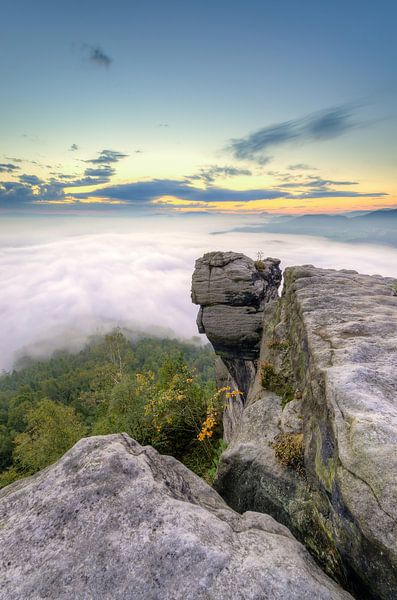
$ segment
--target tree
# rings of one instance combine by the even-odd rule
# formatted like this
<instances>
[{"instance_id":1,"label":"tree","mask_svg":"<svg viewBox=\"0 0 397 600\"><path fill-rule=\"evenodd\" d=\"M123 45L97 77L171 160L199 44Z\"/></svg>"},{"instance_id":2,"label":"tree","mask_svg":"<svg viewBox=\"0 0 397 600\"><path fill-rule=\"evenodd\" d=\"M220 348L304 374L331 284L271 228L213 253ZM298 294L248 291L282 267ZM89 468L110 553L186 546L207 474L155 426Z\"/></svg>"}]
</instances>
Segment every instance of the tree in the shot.
<instances>
[{"instance_id":1,"label":"tree","mask_svg":"<svg viewBox=\"0 0 397 600\"><path fill-rule=\"evenodd\" d=\"M26 473L33 473L49 465L59 458L80 439L86 434L86 429L72 407L63 406L49 399L43 399L27 413L27 427L26 431L17 435L15 439L14 461L20 469Z\"/></svg>"},{"instance_id":2,"label":"tree","mask_svg":"<svg viewBox=\"0 0 397 600\"><path fill-rule=\"evenodd\" d=\"M7 424L8 428L14 432L21 432L25 430L27 418L27 413L35 401L35 395L31 387L27 385L22 385L18 392L18 394L14 396L10 402L8 410L8 420Z\"/></svg>"},{"instance_id":3,"label":"tree","mask_svg":"<svg viewBox=\"0 0 397 600\"><path fill-rule=\"evenodd\" d=\"M0 472L4 470L10 466L12 462L12 453L13 447L12 440L12 436L10 432L5 425L0 424Z\"/></svg>"}]
</instances>

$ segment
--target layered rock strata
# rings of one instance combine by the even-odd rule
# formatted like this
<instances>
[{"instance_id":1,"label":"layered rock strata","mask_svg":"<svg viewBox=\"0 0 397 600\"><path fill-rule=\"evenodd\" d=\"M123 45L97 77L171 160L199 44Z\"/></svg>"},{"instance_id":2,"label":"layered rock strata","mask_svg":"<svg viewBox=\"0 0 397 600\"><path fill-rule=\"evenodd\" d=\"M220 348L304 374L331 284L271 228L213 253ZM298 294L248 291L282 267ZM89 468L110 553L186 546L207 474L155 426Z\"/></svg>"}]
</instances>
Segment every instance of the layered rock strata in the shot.
<instances>
[{"instance_id":1,"label":"layered rock strata","mask_svg":"<svg viewBox=\"0 0 397 600\"><path fill-rule=\"evenodd\" d=\"M233 419L225 415L229 445L222 457L215 486L228 503L238 511L254 510L268 513L289 527L305 544L327 572L353 591L357 598L391 600L397 597L397 304L395 280L348 271L325 270L305 266L285 269L283 295L266 303L263 315L260 360L251 363L252 378L248 381L246 400ZM226 330L223 346L228 343Z\"/></svg>"},{"instance_id":2,"label":"layered rock strata","mask_svg":"<svg viewBox=\"0 0 397 600\"><path fill-rule=\"evenodd\" d=\"M36 599L159 600L347 600L351 597L321 571L301 544L295 540L286 528L267 515L251 512L241 515L230 509L215 491L176 460L159 454L152 447L142 447L125 434L84 438L58 462L36 475L6 487L0 493L0 598L6 600Z\"/></svg>"},{"instance_id":3,"label":"layered rock strata","mask_svg":"<svg viewBox=\"0 0 397 600\"><path fill-rule=\"evenodd\" d=\"M228 252L211 252L196 261L192 284L192 301L200 306L197 321L199 332L205 333L216 351L228 368L238 386L246 394L248 390L248 384L253 374L252 361L258 358L262 334L263 313L266 303L275 298L281 281L281 272L278 259L267 258L256 262L240 253Z\"/></svg>"}]
</instances>

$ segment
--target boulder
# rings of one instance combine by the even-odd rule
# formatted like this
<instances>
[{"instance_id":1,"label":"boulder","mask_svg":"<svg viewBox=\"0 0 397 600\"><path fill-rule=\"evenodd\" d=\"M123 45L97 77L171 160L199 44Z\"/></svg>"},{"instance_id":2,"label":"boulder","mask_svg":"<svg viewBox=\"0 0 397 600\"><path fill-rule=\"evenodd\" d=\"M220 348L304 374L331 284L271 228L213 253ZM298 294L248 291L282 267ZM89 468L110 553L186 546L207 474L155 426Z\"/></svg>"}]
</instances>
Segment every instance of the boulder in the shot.
<instances>
[{"instance_id":1,"label":"boulder","mask_svg":"<svg viewBox=\"0 0 397 600\"><path fill-rule=\"evenodd\" d=\"M304 548L285 527L268 515L250 512L241 515L230 509L215 491L175 459L159 455L152 447L142 447L125 434L84 438L56 463L34 476L6 487L0 493L0 599L5 600L51 599L102 600L239 600L347 600L352 597L321 571Z\"/></svg>"}]
</instances>

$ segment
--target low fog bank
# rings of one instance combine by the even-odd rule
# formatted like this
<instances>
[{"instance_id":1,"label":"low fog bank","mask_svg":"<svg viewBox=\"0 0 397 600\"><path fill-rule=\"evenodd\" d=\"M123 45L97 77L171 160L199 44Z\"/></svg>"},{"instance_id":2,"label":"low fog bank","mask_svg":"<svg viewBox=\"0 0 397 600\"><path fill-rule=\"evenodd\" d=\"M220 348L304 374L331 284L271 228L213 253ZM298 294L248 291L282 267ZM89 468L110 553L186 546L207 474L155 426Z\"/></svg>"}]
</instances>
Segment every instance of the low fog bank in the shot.
<instances>
[{"instance_id":1,"label":"low fog bank","mask_svg":"<svg viewBox=\"0 0 397 600\"><path fill-rule=\"evenodd\" d=\"M61 348L76 350L82 347L91 334L107 332L117 326L136 332L189 339L197 335L196 320L197 308L190 303L190 285L195 259L210 250L236 250L255 258L258 251L282 259L282 268L294 264L313 264L320 267L354 269L364 273L396 276L397 249L365 245L349 245L314 237L281 234L233 232L220 236L209 235L222 221L226 226L229 219L212 217L129 219L120 220L90 219L69 220L55 219L38 221L17 219L1 223L0 266L1 293L0 298L0 369L10 370L16 359L24 354L43 356Z\"/></svg>"},{"instance_id":2,"label":"low fog bank","mask_svg":"<svg viewBox=\"0 0 397 600\"><path fill-rule=\"evenodd\" d=\"M344 215L320 214L312 214L270 219L265 222L241 226L234 230L242 232L260 232L319 236L326 237L344 243L369 243L390 246L397 248L397 208L373 211L363 214Z\"/></svg>"}]
</instances>

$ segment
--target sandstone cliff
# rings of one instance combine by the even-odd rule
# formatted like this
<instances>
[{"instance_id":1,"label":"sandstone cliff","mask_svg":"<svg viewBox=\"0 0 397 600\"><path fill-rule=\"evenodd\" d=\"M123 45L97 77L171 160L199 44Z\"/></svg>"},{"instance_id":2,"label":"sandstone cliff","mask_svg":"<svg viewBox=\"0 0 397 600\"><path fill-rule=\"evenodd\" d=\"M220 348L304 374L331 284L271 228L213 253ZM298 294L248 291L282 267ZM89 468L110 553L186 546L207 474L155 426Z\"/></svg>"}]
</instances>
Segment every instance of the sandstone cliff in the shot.
<instances>
[{"instance_id":1,"label":"sandstone cliff","mask_svg":"<svg viewBox=\"0 0 397 600\"><path fill-rule=\"evenodd\" d=\"M142 447L124 434L82 439L60 461L36 475L6 487L0 493L0 599L5 600L49 599L66 600L347 600L352 598L321 571L301 544L297 542L286 528L267 515L250 512L240 515L229 508L215 491L176 460L159 454L151 447Z\"/></svg>"},{"instance_id":2,"label":"sandstone cliff","mask_svg":"<svg viewBox=\"0 0 397 600\"><path fill-rule=\"evenodd\" d=\"M224 420L228 447L222 457L214 487L236 511L254 510L268 513L287 526L307 547L326 571L360 598L396 599L397 593L397 298L393 289L396 281L378 276L360 275L352 271L323 270L308 266L285 269L282 297L277 299L275 292L279 279L273 273L277 260L256 264L248 258L230 252L208 254L198 260L193 278L192 299L202 305L199 322L229 371L220 366L220 376L245 393L244 401L226 406ZM239 309L242 315L253 305L252 294L258 293L261 324L244 316L244 342L239 355L237 335L243 324L223 328L223 336L205 316L212 299L213 278L203 276L203 263L210 265L215 260L219 266L216 276L217 323L228 319L236 298L241 298ZM262 286L271 292L267 295L255 290L259 276L267 282ZM237 264L246 264L242 290ZM234 353L225 352L231 342ZM250 296L244 296L247 289L253 290ZM243 302L244 297L250 297L246 306ZM205 303L200 303L205 289ZM252 340L251 354L247 343Z\"/></svg>"}]
</instances>

